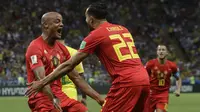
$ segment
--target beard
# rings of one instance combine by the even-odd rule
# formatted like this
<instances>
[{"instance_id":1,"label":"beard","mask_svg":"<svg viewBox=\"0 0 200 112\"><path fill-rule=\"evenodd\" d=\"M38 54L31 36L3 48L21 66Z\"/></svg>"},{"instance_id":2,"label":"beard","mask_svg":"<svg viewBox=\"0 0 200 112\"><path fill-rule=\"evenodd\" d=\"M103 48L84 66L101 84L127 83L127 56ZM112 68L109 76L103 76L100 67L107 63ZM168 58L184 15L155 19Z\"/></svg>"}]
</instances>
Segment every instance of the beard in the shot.
<instances>
[{"instance_id":1,"label":"beard","mask_svg":"<svg viewBox=\"0 0 200 112\"><path fill-rule=\"evenodd\" d=\"M94 29L91 25L87 24L87 25L89 29L89 31L93 31Z\"/></svg>"},{"instance_id":2,"label":"beard","mask_svg":"<svg viewBox=\"0 0 200 112\"><path fill-rule=\"evenodd\" d=\"M55 28L49 31L50 33L50 37L51 35L52 39L56 40L61 39L62 35L59 35L61 34L57 31L59 30Z\"/></svg>"}]
</instances>

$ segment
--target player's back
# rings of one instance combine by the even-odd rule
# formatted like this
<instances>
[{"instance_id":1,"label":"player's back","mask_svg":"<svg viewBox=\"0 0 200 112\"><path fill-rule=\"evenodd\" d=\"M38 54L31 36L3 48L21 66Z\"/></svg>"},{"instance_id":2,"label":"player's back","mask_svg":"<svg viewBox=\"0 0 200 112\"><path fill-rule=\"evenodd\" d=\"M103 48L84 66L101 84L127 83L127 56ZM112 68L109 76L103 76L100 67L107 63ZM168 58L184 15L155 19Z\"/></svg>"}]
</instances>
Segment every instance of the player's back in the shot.
<instances>
[{"instance_id":1,"label":"player's back","mask_svg":"<svg viewBox=\"0 0 200 112\"><path fill-rule=\"evenodd\" d=\"M142 63L136 49L131 33L124 27L119 25L112 24L105 22L107 23L102 24L98 29L94 31L92 35L99 37L94 39L101 41L95 50L95 52L101 61L104 65L111 76L113 85L116 85L116 87L125 87L130 86L145 85L149 85L149 81L147 72Z\"/></svg>"}]
</instances>

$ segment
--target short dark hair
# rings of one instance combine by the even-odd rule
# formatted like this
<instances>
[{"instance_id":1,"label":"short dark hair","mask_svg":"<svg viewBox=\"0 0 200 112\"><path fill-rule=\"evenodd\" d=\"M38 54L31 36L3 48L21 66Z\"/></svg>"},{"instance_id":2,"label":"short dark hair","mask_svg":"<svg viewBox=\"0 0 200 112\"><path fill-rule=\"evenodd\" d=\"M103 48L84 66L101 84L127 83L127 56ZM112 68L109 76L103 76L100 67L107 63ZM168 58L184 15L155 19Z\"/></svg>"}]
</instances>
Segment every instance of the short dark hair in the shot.
<instances>
[{"instance_id":1,"label":"short dark hair","mask_svg":"<svg viewBox=\"0 0 200 112\"><path fill-rule=\"evenodd\" d=\"M87 13L92 16L93 16L97 19L106 19L107 13L108 15L107 7L105 3L95 2L97 3L91 3L93 4L89 5Z\"/></svg>"}]
</instances>

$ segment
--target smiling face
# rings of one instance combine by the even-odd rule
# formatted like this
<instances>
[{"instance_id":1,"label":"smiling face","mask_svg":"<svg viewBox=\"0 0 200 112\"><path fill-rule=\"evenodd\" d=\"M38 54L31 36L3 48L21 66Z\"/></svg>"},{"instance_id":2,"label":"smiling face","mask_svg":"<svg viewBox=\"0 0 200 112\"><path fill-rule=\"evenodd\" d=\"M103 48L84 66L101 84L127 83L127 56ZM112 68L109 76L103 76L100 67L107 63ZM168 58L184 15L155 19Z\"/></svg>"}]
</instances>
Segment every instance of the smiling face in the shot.
<instances>
[{"instance_id":1,"label":"smiling face","mask_svg":"<svg viewBox=\"0 0 200 112\"><path fill-rule=\"evenodd\" d=\"M62 16L58 13L54 12L49 12L51 13L44 14L42 18L42 23L43 27L49 34L52 38L59 39L61 38L63 26L62 20Z\"/></svg>"},{"instance_id":2,"label":"smiling face","mask_svg":"<svg viewBox=\"0 0 200 112\"><path fill-rule=\"evenodd\" d=\"M164 45L159 45L157 48L157 55L159 59L165 59L167 57L168 53L167 47Z\"/></svg>"}]
</instances>

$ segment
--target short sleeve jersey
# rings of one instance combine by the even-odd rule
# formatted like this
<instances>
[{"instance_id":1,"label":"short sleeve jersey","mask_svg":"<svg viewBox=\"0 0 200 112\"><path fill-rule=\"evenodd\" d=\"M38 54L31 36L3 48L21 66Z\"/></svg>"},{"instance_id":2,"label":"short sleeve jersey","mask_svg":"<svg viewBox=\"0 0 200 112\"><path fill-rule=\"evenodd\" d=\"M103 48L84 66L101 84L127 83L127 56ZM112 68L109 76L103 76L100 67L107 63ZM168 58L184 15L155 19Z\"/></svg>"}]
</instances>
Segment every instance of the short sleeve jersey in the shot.
<instances>
[{"instance_id":1,"label":"short sleeve jersey","mask_svg":"<svg viewBox=\"0 0 200 112\"><path fill-rule=\"evenodd\" d=\"M136 49L133 38L131 34L125 27L118 25L106 22L102 24L98 27L98 28L91 32L82 42L80 46L79 52L83 52L91 54L91 53L95 53L97 55L101 62L105 67L110 75L112 79L112 87L116 87L116 88L132 86L145 85L149 85L149 82L148 75L141 61Z\"/></svg>"},{"instance_id":2,"label":"short sleeve jersey","mask_svg":"<svg viewBox=\"0 0 200 112\"><path fill-rule=\"evenodd\" d=\"M146 65L146 68L149 74L150 79L150 83L151 95L164 96L162 97L168 96L170 85L170 77L178 71L177 65L175 63L168 60L164 63L166 64L160 64L158 60L159 59L155 59L148 61Z\"/></svg>"},{"instance_id":3,"label":"short sleeve jersey","mask_svg":"<svg viewBox=\"0 0 200 112\"><path fill-rule=\"evenodd\" d=\"M69 53L65 47L65 46L60 43L56 41L55 45L52 47L51 47L45 42L41 36L31 42L27 50L26 55L26 59L27 75L27 79L29 83L35 80L36 80L36 78L33 72L34 69L38 67L44 66L45 70L45 74L46 76L50 74L59 64L69 59L70 57ZM58 80L53 81L50 85L53 92L56 96L57 97L61 99L62 98L66 96L62 91L61 88L62 87L60 79L56 79ZM39 92L36 97L40 97L45 95L41 92Z\"/></svg>"}]
</instances>

